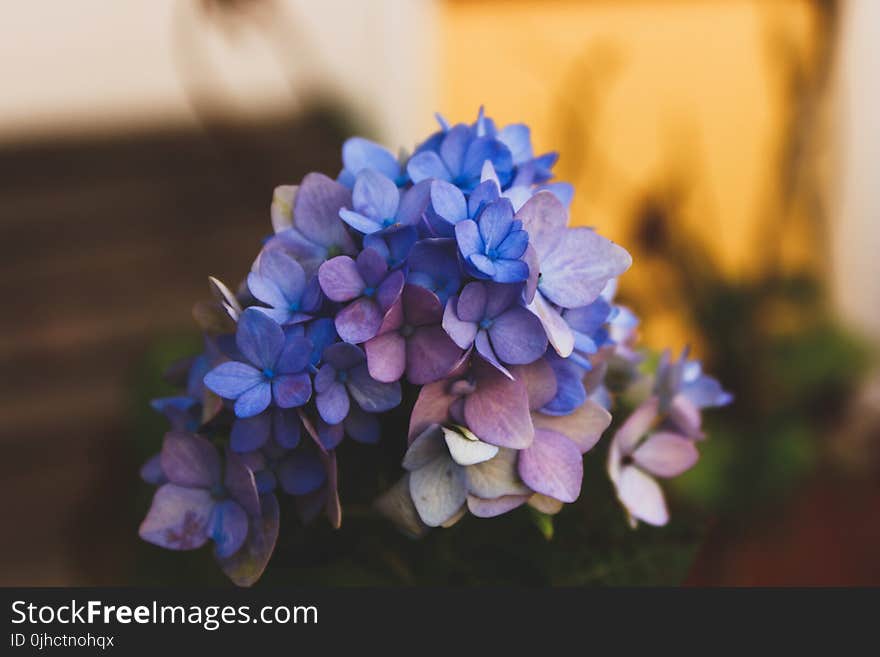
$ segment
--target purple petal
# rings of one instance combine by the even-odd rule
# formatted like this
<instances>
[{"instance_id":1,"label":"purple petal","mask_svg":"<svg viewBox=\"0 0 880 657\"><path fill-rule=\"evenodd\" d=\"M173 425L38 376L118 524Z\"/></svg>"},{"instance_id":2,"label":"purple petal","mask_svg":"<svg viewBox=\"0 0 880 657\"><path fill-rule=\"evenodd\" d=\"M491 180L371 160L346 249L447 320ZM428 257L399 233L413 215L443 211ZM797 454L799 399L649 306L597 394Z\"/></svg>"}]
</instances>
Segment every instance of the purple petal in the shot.
<instances>
[{"instance_id":1,"label":"purple petal","mask_svg":"<svg viewBox=\"0 0 880 657\"><path fill-rule=\"evenodd\" d=\"M417 225L423 220L430 198L431 181L422 181L401 194L400 203L397 212L396 219L397 225Z\"/></svg>"},{"instance_id":2,"label":"purple petal","mask_svg":"<svg viewBox=\"0 0 880 657\"><path fill-rule=\"evenodd\" d=\"M308 366L312 354L313 346L310 340L306 338L292 334L288 334L285 341L285 345L274 368L276 373L281 374L294 374L302 371Z\"/></svg>"},{"instance_id":3,"label":"purple petal","mask_svg":"<svg viewBox=\"0 0 880 657\"><path fill-rule=\"evenodd\" d=\"M172 483L183 487L208 489L220 481L221 473L221 463L216 449L207 439L198 435L181 432L169 432L165 436L160 454L161 468L166 478Z\"/></svg>"},{"instance_id":4,"label":"purple petal","mask_svg":"<svg viewBox=\"0 0 880 657\"><path fill-rule=\"evenodd\" d=\"M456 397L448 393L446 380L422 386L412 410L408 434L410 441L427 429L431 424L442 424L448 422L449 408Z\"/></svg>"},{"instance_id":5,"label":"purple petal","mask_svg":"<svg viewBox=\"0 0 880 657\"><path fill-rule=\"evenodd\" d=\"M367 287L376 288L383 280L387 274L388 270L388 266L384 258L374 249L366 248L356 257L356 263L357 269L362 279Z\"/></svg>"},{"instance_id":6,"label":"purple petal","mask_svg":"<svg viewBox=\"0 0 880 657\"><path fill-rule=\"evenodd\" d=\"M552 193L546 192L538 192L517 211L516 218L522 222L524 228L529 234L529 242L535 249L538 260L541 264L548 255L559 243L563 237L568 219L568 212L562 204Z\"/></svg>"},{"instance_id":7,"label":"purple petal","mask_svg":"<svg viewBox=\"0 0 880 657\"><path fill-rule=\"evenodd\" d=\"M400 166L393 154L383 147L369 140L359 137L348 138L343 145L342 152L342 157L345 168L352 176L357 176L365 169L373 169L395 181L400 174Z\"/></svg>"},{"instance_id":8,"label":"purple petal","mask_svg":"<svg viewBox=\"0 0 880 657\"><path fill-rule=\"evenodd\" d=\"M258 449L266 443L272 431L272 413L264 412L258 415L248 418L239 418L234 421L230 435L230 446L235 452L244 453Z\"/></svg>"},{"instance_id":9,"label":"purple petal","mask_svg":"<svg viewBox=\"0 0 880 657\"><path fill-rule=\"evenodd\" d=\"M156 491L150 508L139 529L139 535L143 540L168 549L177 550L190 550L199 548L207 542L209 522L215 502L208 491L202 489L186 488L166 483Z\"/></svg>"},{"instance_id":10,"label":"purple petal","mask_svg":"<svg viewBox=\"0 0 880 657\"><path fill-rule=\"evenodd\" d=\"M253 473L247 466L244 459L237 454L227 451L226 470L223 483L229 494L249 515L257 515L259 511L259 500Z\"/></svg>"},{"instance_id":11,"label":"purple petal","mask_svg":"<svg viewBox=\"0 0 880 657\"><path fill-rule=\"evenodd\" d=\"M331 387L336 382L337 374L336 368L330 363L325 363L318 371L314 378L313 384L314 390L317 394L321 394Z\"/></svg>"},{"instance_id":12,"label":"purple petal","mask_svg":"<svg viewBox=\"0 0 880 657\"><path fill-rule=\"evenodd\" d=\"M327 479L325 468L320 458L314 451L298 449L282 462L278 469L278 477L283 490L289 495L303 495L314 491L321 487Z\"/></svg>"},{"instance_id":13,"label":"purple petal","mask_svg":"<svg viewBox=\"0 0 880 657\"><path fill-rule=\"evenodd\" d=\"M614 441L620 451L624 454L631 454L637 443L650 429L656 420L659 408L659 398L651 397L639 406L618 429L614 437Z\"/></svg>"},{"instance_id":14,"label":"purple petal","mask_svg":"<svg viewBox=\"0 0 880 657\"><path fill-rule=\"evenodd\" d=\"M501 362L493 350L487 331L479 331L475 338L475 346L477 351L485 360L510 379L514 378L510 372Z\"/></svg>"},{"instance_id":15,"label":"purple petal","mask_svg":"<svg viewBox=\"0 0 880 657\"><path fill-rule=\"evenodd\" d=\"M474 368L477 379L477 388L465 399L464 414L467 425L481 440L500 446L522 449L529 446L533 440L534 432L528 408L528 400L526 387L521 381L511 380L488 364L475 363Z\"/></svg>"},{"instance_id":16,"label":"purple petal","mask_svg":"<svg viewBox=\"0 0 880 657\"><path fill-rule=\"evenodd\" d=\"M277 405L282 408L292 408L302 406L310 399L312 390L310 376L304 372L299 374L284 374L276 376L272 382L272 395Z\"/></svg>"},{"instance_id":17,"label":"purple petal","mask_svg":"<svg viewBox=\"0 0 880 657\"><path fill-rule=\"evenodd\" d=\"M588 399L586 402L569 415L561 415L555 416L536 413L532 416L533 423L536 429L549 429L565 436L577 445L582 453L585 453L594 447L610 424L613 417L608 411L597 403Z\"/></svg>"},{"instance_id":18,"label":"purple petal","mask_svg":"<svg viewBox=\"0 0 880 657\"><path fill-rule=\"evenodd\" d=\"M467 258L475 254L482 254L485 248L477 223L471 220L465 220L458 222L455 226L455 238L462 255Z\"/></svg>"},{"instance_id":19,"label":"purple petal","mask_svg":"<svg viewBox=\"0 0 880 657\"><path fill-rule=\"evenodd\" d=\"M384 279L379 286L376 292L375 298L384 314L397 300L401 296L405 282L405 278L404 273L398 270L393 272Z\"/></svg>"},{"instance_id":20,"label":"purple petal","mask_svg":"<svg viewBox=\"0 0 880 657\"><path fill-rule=\"evenodd\" d=\"M526 263L529 269L529 275L525 282L525 287L523 293L523 297L526 304L531 304L536 294L539 279L540 269L540 264L538 258L537 253L530 243L524 252L522 260Z\"/></svg>"},{"instance_id":21,"label":"purple petal","mask_svg":"<svg viewBox=\"0 0 880 657\"><path fill-rule=\"evenodd\" d=\"M383 382L391 382L399 380L402 376L406 367L406 351L407 347L405 339L395 331L380 335L366 342L364 346L367 357L370 375L377 380Z\"/></svg>"},{"instance_id":22,"label":"purple petal","mask_svg":"<svg viewBox=\"0 0 880 657\"><path fill-rule=\"evenodd\" d=\"M406 452L402 461L402 467L410 472L423 468L436 459L448 457L443 437L442 428L438 425L431 425L413 439Z\"/></svg>"},{"instance_id":23,"label":"purple petal","mask_svg":"<svg viewBox=\"0 0 880 657\"><path fill-rule=\"evenodd\" d=\"M596 299L610 280L626 271L633 261L627 251L588 228L571 228L566 231L564 237L548 255L541 260L541 280L539 287L542 293L554 303L567 308L574 308L588 304Z\"/></svg>"},{"instance_id":24,"label":"purple petal","mask_svg":"<svg viewBox=\"0 0 880 657\"><path fill-rule=\"evenodd\" d=\"M345 436L343 423L331 425L319 418L317 424L317 431L318 441L323 453L325 453L336 448L341 443Z\"/></svg>"},{"instance_id":25,"label":"purple petal","mask_svg":"<svg viewBox=\"0 0 880 657\"><path fill-rule=\"evenodd\" d=\"M574 336L571 329L559 312L548 303L541 293L537 293L527 308L538 317L543 326L548 340L559 356L566 358L571 355L574 349Z\"/></svg>"},{"instance_id":26,"label":"purple petal","mask_svg":"<svg viewBox=\"0 0 880 657\"><path fill-rule=\"evenodd\" d=\"M407 165L407 172L414 183L432 179L450 180L450 174L446 167L438 155L432 151L424 151L413 156L409 161Z\"/></svg>"},{"instance_id":27,"label":"purple petal","mask_svg":"<svg viewBox=\"0 0 880 657\"><path fill-rule=\"evenodd\" d=\"M462 349L467 349L472 345L477 333L478 327L477 323L462 321L457 315L457 307L458 299L453 296L447 303L442 322L442 326L453 341Z\"/></svg>"},{"instance_id":28,"label":"purple petal","mask_svg":"<svg viewBox=\"0 0 880 657\"><path fill-rule=\"evenodd\" d=\"M440 324L442 320L443 308L436 294L422 287L413 285L406 285L402 293L403 309L406 324L416 327L436 324Z\"/></svg>"},{"instance_id":29,"label":"purple petal","mask_svg":"<svg viewBox=\"0 0 880 657\"><path fill-rule=\"evenodd\" d=\"M356 367L365 362L365 354L359 347L345 343L336 343L326 349L324 355L325 361L339 371L346 371Z\"/></svg>"},{"instance_id":30,"label":"purple petal","mask_svg":"<svg viewBox=\"0 0 880 657\"><path fill-rule=\"evenodd\" d=\"M355 344L360 344L376 336L381 326L383 318L383 313L376 301L371 298L362 297L349 304L338 313L335 320L335 327L341 339L348 343Z\"/></svg>"},{"instance_id":31,"label":"purple petal","mask_svg":"<svg viewBox=\"0 0 880 657\"><path fill-rule=\"evenodd\" d=\"M486 317L488 295L487 288L483 283L477 282L473 282L466 285L459 296L456 308L456 315L461 321L466 322L478 323Z\"/></svg>"},{"instance_id":32,"label":"purple petal","mask_svg":"<svg viewBox=\"0 0 880 657\"><path fill-rule=\"evenodd\" d=\"M142 466L139 472L140 477L144 482L158 486L167 482L167 478L164 473L161 467L161 453L157 453L147 460Z\"/></svg>"},{"instance_id":33,"label":"purple petal","mask_svg":"<svg viewBox=\"0 0 880 657\"><path fill-rule=\"evenodd\" d=\"M431 203L435 212L441 217L450 223L454 224L468 218L468 210L464 195L457 187L443 180L435 180L431 182L430 195Z\"/></svg>"},{"instance_id":34,"label":"purple petal","mask_svg":"<svg viewBox=\"0 0 880 657\"><path fill-rule=\"evenodd\" d=\"M637 468L632 466L623 468L617 483L617 494L621 502L630 514L636 518L654 526L662 526L666 524L669 518L663 493L657 482L648 475Z\"/></svg>"},{"instance_id":35,"label":"purple petal","mask_svg":"<svg viewBox=\"0 0 880 657\"><path fill-rule=\"evenodd\" d=\"M372 169L365 169L358 176L353 189L352 202L354 209L365 216L381 220L392 219L396 216L399 201L399 192L396 184L383 175Z\"/></svg>"},{"instance_id":36,"label":"purple petal","mask_svg":"<svg viewBox=\"0 0 880 657\"><path fill-rule=\"evenodd\" d=\"M409 482L410 493L419 516L426 525L435 527L441 525L456 515L466 500L467 494L463 469L447 458L440 457L433 460L423 467L410 473Z\"/></svg>"},{"instance_id":37,"label":"purple petal","mask_svg":"<svg viewBox=\"0 0 880 657\"><path fill-rule=\"evenodd\" d=\"M406 374L410 383L417 385L427 384L438 380L448 375L462 357L462 351L449 337L441 326L420 326L406 341Z\"/></svg>"},{"instance_id":38,"label":"purple petal","mask_svg":"<svg viewBox=\"0 0 880 657\"><path fill-rule=\"evenodd\" d=\"M530 495L509 495L503 496L493 499L485 499L472 495L468 495L467 500L468 509L474 516L482 518L489 518L498 516L508 512L524 504L529 499Z\"/></svg>"},{"instance_id":39,"label":"purple petal","mask_svg":"<svg viewBox=\"0 0 880 657\"><path fill-rule=\"evenodd\" d=\"M518 464L518 471L525 484L535 491L565 502L573 502L579 497L583 474L583 464L581 452L575 444L563 435L547 429L537 429L531 446L521 452Z\"/></svg>"},{"instance_id":40,"label":"purple petal","mask_svg":"<svg viewBox=\"0 0 880 657\"><path fill-rule=\"evenodd\" d=\"M252 388L263 382L264 378L262 373L250 365L235 361L229 361L221 364L206 374L204 380L206 386L221 397L228 399L235 399Z\"/></svg>"},{"instance_id":41,"label":"purple petal","mask_svg":"<svg viewBox=\"0 0 880 657\"><path fill-rule=\"evenodd\" d=\"M280 514L277 498L273 495L264 495L261 499L261 513L259 518L252 519L249 534L243 547L230 557L220 560L220 565L225 573L236 586L248 587L254 584L261 576L274 550L278 535Z\"/></svg>"},{"instance_id":42,"label":"purple petal","mask_svg":"<svg viewBox=\"0 0 880 657\"><path fill-rule=\"evenodd\" d=\"M311 242L327 249L334 249L338 252L349 254L355 252L355 245L338 215L339 210L344 207L349 207L351 203L351 192L344 186L319 173L310 173L304 177L296 196L294 207L294 217L295 229Z\"/></svg>"},{"instance_id":43,"label":"purple petal","mask_svg":"<svg viewBox=\"0 0 880 657\"><path fill-rule=\"evenodd\" d=\"M399 382L385 383L377 381L370 376L368 368L362 365L351 370L349 376L347 387L352 397L361 409L369 413L378 413L387 411L398 406L401 401L401 388Z\"/></svg>"},{"instance_id":44,"label":"purple petal","mask_svg":"<svg viewBox=\"0 0 880 657\"><path fill-rule=\"evenodd\" d=\"M239 350L245 358L258 368L273 368L284 345L284 335L282 329L275 321L253 308L249 308L244 311L239 319L236 335L236 344Z\"/></svg>"},{"instance_id":45,"label":"purple petal","mask_svg":"<svg viewBox=\"0 0 880 657\"><path fill-rule=\"evenodd\" d=\"M487 294L487 302L484 316L490 318L494 318L498 316L519 300L522 290L522 285L516 284L507 284L489 282L485 283Z\"/></svg>"},{"instance_id":46,"label":"purple petal","mask_svg":"<svg viewBox=\"0 0 880 657\"><path fill-rule=\"evenodd\" d=\"M215 555L221 559L229 557L239 550L246 540L248 531L248 518L241 506L232 500L225 500L215 504L209 524L211 537L215 544Z\"/></svg>"},{"instance_id":47,"label":"purple petal","mask_svg":"<svg viewBox=\"0 0 880 657\"><path fill-rule=\"evenodd\" d=\"M348 413L350 404L348 392L343 384L338 382L334 382L324 391L316 395L316 404L318 411L326 423L333 425L338 424L344 420Z\"/></svg>"},{"instance_id":48,"label":"purple petal","mask_svg":"<svg viewBox=\"0 0 880 657\"><path fill-rule=\"evenodd\" d=\"M322 264L318 271L318 278L324 294L333 301L340 302L346 302L361 296L366 285L354 260L347 256L337 256Z\"/></svg>"},{"instance_id":49,"label":"purple petal","mask_svg":"<svg viewBox=\"0 0 880 657\"><path fill-rule=\"evenodd\" d=\"M557 388L556 377L552 368L546 359L541 358L527 365L514 366L509 369L516 379L523 381L527 390L530 410L538 410L555 397Z\"/></svg>"},{"instance_id":50,"label":"purple petal","mask_svg":"<svg viewBox=\"0 0 880 657\"><path fill-rule=\"evenodd\" d=\"M527 364L536 360L542 356L547 349L548 341L542 325L538 318L524 307L516 306L509 309L494 320L488 331L494 351L502 362L514 365Z\"/></svg>"},{"instance_id":51,"label":"purple petal","mask_svg":"<svg viewBox=\"0 0 880 657\"><path fill-rule=\"evenodd\" d=\"M667 432L657 432L644 441L632 454L632 458L637 465L649 473L657 476L666 478L678 476L695 465L699 457L698 452L692 440L676 434Z\"/></svg>"}]
</instances>

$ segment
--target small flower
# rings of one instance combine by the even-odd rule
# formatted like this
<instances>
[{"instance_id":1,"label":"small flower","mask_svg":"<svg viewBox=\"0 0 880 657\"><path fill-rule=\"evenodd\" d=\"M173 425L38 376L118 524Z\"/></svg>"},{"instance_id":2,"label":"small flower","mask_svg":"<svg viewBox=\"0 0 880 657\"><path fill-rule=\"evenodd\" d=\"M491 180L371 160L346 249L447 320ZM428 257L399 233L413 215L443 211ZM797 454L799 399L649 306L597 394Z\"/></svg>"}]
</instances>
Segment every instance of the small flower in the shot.
<instances>
[{"instance_id":1,"label":"small flower","mask_svg":"<svg viewBox=\"0 0 880 657\"><path fill-rule=\"evenodd\" d=\"M618 430L613 439L609 450L607 466L609 476L616 489L618 498L628 513L633 527L639 520L659 527L668 523L668 513L663 493L654 477L668 478L677 476L689 469L695 464L699 456L693 441L681 435L665 431L650 432L659 415L659 398L651 397L635 410Z\"/></svg>"},{"instance_id":2,"label":"small flower","mask_svg":"<svg viewBox=\"0 0 880 657\"><path fill-rule=\"evenodd\" d=\"M354 261L346 256L338 256L321 265L318 276L322 289L328 298L337 302L349 302L335 317L335 328L341 338L349 343L361 343L375 336L381 326L384 315L401 294L404 284L404 274L399 271L389 272L385 261L378 252L365 248Z\"/></svg>"},{"instance_id":3,"label":"small flower","mask_svg":"<svg viewBox=\"0 0 880 657\"><path fill-rule=\"evenodd\" d=\"M231 453L227 454L225 475L217 451L209 441L199 435L177 432L166 434L160 457L162 470L168 481L156 491L149 511L138 532L144 540L169 549L182 550L197 549L212 539L215 544L215 553L218 558L229 557L243 546L248 535L249 517L260 516L260 504L253 476L237 456Z\"/></svg>"},{"instance_id":4,"label":"small flower","mask_svg":"<svg viewBox=\"0 0 880 657\"><path fill-rule=\"evenodd\" d=\"M507 182L513 169L513 160L509 149L500 141L493 137L477 135L475 130L461 123L451 128L444 134L437 150L422 150L411 157L407 165L407 172L414 183L432 179L446 180L465 191L471 191L479 182L484 162L490 161L501 178Z\"/></svg>"},{"instance_id":5,"label":"small flower","mask_svg":"<svg viewBox=\"0 0 880 657\"><path fill-rule=\"evenodd\" d=\"M547 349L547 340L543 327L535 315L519 304L523 285L473 282L466 285L459 296L450 298L444 313L443 327L458 346L468 350L473 344L481 356L512 379L513 377L502 363L509 365L522 365L530 363L541 357Z\"/></svg>"},{"instance_id":6,"label":"small flower","mask_svg":"<svg viewBox=\"0 0 880 657\"><path fill-rule=\"evenodd\" d=\"M455 236L461 254L474 276L492 280L499 283L513 283L525 281L529 276L529 265L521 259L525 252L529 242L529 235L522 227L522 223L514 218L513 206L508 199L502 198L485 206L477 220L465 220L455 224Z\"/></svg>"},{"instance_id":7,"label":"small flower","mask_svg":"<svg viewBox=\"0 0 880 657\"><path fill-rule=\"evenodd\" d=\"M402 294L387 313L377 335L364 345L367 357L369 374L378 381L389 383L399 380L404 372L411 383L419 385L438 380L448 374L462 357L462 352L448 336L441 326L443 309L437 296L428 290L419 286L406 284Z\"/></svg>"},{"instance_id":8,"label":"small flower","mask_svg":"<svg viewBox=\"0 0 880 657\"><path fill-rule=\"evenodd\" d=\"M250 291L256 299L268 305L268 308L253 306L258 310L269 316L279 324L283 325L300 323L309 320L320 307L322 300L319 287L315 279L307 280L304 270L298 262L282 251L278 250L269 250L260 257L257 267L258 271L252 271L248 276L247 283Z\"/></svg>"},{"instance_id":9,"label":"small flower","mask_svg":"<svg viewBox=\"0 0 880 657\"><path fill-rule=\"evenodd\" d=\"M367 235L399 226L414 225L421 221L428 203L429 183L418 184L403 192L388 178L371 169L366 169L357 176L352 195L352 209L342 208L339 212L340 218L357 231Z\"/></svg>"},{"instance_id":10,"label":"small flower","mask_svg":"<svg viewBox=\"0 0 880 657\"><path fill-rule=\"evenodd\" d=\"M655 378L654 394L658 396L660 404L660 412L668 415L668 423L672 428L681 432L691 438L703 438L701 412L703 408L724 406L732 402L733 396L724 390L716 379L703 374L700 362L688 359L689 350L685 348L677 361L671 361L668 350L662 354Z\"/></svg>"},{"instance_id":11,"label":"small flower","mask_svg":"<svg viewBox=\"0 0 880 657\"><path fill-rule=\"evenodd\" d=\"M216 367L207 374L204 379L206 386L225 399L235 400L234 410L237 417L246 418L259 414L273 403L280 408L291 408L304 405L311 397L311 380L304 370L308 366L313 345L308 339L293 335L286 338L281 328L272 318L250 307L241 314L236 333L236 344L244 361L228 361Z\"/></svg>"},{"instance_id":12,"label":"small flower","mask_svg":"<svg viewBox=\"0 0 880 657\"><path fill-rule=\"evenodd\" d=\"M341 423L349 416L352 400L362 410L368 413L378 413L387 411L399 405L401 400L401 388L399 382L384 383L374 380L369 374L364 353L359 347L345 343L338 343L326 349L324 353L325 364L319 370L315 378L316 406L323 420L329 424L334 425Z\"/></svg>"}]
</instances>

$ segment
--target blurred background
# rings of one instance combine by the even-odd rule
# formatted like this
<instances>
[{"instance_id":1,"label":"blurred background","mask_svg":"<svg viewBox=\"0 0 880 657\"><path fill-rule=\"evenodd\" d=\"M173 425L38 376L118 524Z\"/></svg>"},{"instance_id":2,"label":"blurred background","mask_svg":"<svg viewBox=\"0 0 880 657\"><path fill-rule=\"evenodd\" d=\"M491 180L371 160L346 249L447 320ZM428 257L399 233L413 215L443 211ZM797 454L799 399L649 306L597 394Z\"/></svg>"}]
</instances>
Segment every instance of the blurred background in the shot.
<instances>
[{"instance_id":1,"label":"blurred background","mask_svg":"<svg viewBox=\"0 0 880 657\"><path fill-rule=\"evenodd\" d=\"M702 462L673 485L674 504L703 518L706 530L684 582L695 585L880 584L880 266L880 76L880 3L873 0L168 0L0 1L0 357L0 522L6 528L0 550L0 585L119 584L136 580L141 550L135 531L146 506L136 470L148 448L135 443L147 424L146 392L180 340L193 342L192 303L207 294L206 275L240 281L269 226L268 207L274 185L295 182L310 169L337 174L341 141L355 132L406 149L432 130L435 109L454 121L472 121L481 105L499 122L529 122L537 151L559 150L559 178L575 183L574 222L596 227L632 251L636 266L622 279L622 298L643 317L642 342L652 348L692 346L737 398L733 406L711 416Z\"/></svg>"}]
</instances>

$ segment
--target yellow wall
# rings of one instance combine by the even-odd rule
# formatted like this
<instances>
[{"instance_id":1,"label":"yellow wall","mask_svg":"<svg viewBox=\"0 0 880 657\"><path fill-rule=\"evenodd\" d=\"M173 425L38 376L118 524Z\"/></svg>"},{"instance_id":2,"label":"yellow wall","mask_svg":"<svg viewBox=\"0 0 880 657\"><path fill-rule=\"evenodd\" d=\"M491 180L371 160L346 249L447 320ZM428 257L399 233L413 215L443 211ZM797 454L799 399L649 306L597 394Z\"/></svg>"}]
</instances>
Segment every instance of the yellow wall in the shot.
<instances>
[{"instance_id":1,"label":"yellow wall","mask_svg":"<svg viewBox=\"0 0 880 657\"><path fill-rule=\"evenodd\" d=\"M537 150L559 150L558 175L576 184L573 222L594 226L625 245L632 240L627 224L647 192L671 187L681 178L691 189L682 217L708 239L713 255L731 276L747 275L761 222L769 220L758 213L773 192L771 167L780 127L783 84L773 64L780 35L789 40L797 51L809 48L813 17L806 3L794 1L644 1L640 2L459 0L443 3L440 44L441 111L453 121L471 120L480 104L501 123L524 121L531 125ZM648 328L652 338L680 341L673 309L668 317L658 316ZM639 261L622 283L639 287Z\"/></svg>"}]
</instances>

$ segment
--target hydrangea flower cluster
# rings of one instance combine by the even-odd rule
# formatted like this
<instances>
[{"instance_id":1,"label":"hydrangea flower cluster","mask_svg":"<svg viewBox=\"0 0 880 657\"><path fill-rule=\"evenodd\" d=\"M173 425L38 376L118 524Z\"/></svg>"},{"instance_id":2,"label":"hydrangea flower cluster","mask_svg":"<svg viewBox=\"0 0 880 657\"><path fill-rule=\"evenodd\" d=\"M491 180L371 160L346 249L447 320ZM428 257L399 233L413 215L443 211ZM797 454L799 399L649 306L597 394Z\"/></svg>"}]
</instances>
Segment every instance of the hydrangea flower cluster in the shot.
<instances>
[{"instance_id":1,"label":"hydrangea flower cluster","mask_svg":"<svg viewBox=\"0 0 880 657\"><path fill-rule=\"evenodd\" d=\"M556 153L535 156L526 125L499 127L481 111L475 123L451 125L446 122L407 158L362 138L348 139L342 150L343 169L335 180L319 173L307 174L298 186L278 186L270 208L274 233L264 244L243 284L236 293L212 277L213 302L197 304L194 314L205 334L205 352L175 368L183 393L153 402L171 424L160 453L144 466L141 477L159 487L139 533L144 540L172 550L196 549L210 542L220 567L237 585L250 585L259 578L272 554L279 530L279 494L292 496L303 522L325 513L333 527L342 523L335 452L347 439L403 452L401 480L377 500L377 508L412 535L454 524L466 514L488 519L526 504L547 515L556 513L581 495L584 454L594 448L610 425L618 391L607 381L622 380L641 395L634 413L617 429L608 450L608 473L629 521L663 525L669 516L657 478L674 477L697 462L701 409L728 403L731 398L685 354L676 362L665 356L654 374L645 371L635 345L636 317L614 301L617 278L632 265L628 252L590 228L569 226L570 185L552 181ZM388 435L381 416L414 396L407 435Z\"/></svg>"}]
</instances>

